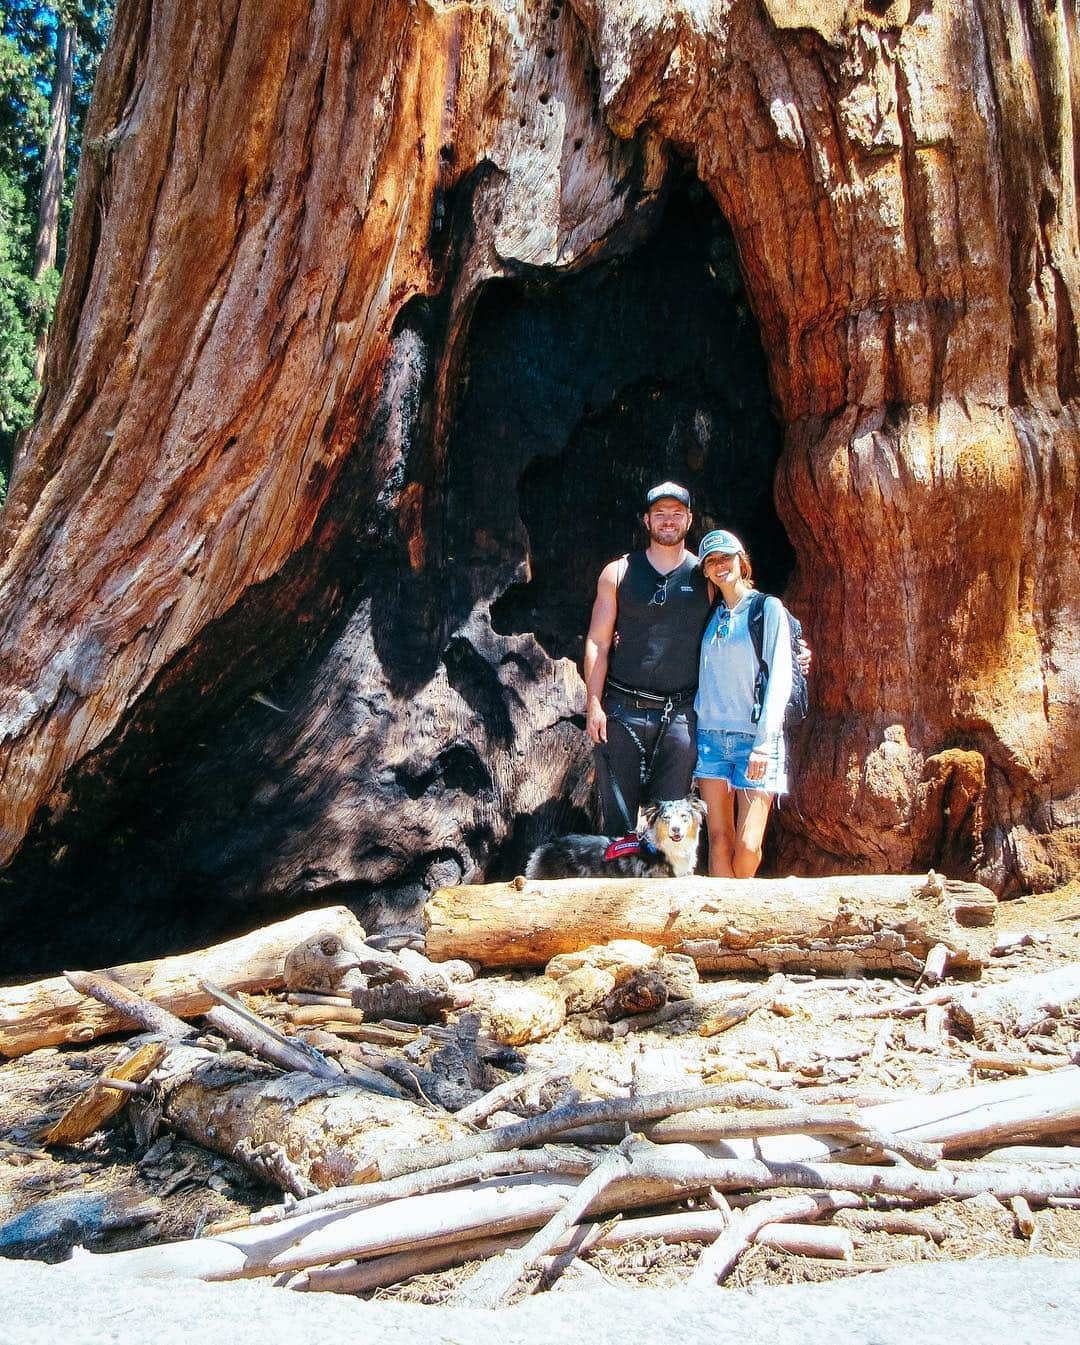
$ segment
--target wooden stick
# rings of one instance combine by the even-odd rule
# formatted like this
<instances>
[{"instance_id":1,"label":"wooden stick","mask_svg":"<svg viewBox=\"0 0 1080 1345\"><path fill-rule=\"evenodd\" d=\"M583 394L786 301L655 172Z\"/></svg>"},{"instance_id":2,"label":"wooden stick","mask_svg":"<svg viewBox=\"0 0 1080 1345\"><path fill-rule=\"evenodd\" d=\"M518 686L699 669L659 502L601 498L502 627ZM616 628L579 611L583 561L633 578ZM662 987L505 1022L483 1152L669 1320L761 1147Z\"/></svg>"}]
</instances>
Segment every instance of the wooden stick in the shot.
<instances>
[{"instance_id":1,"label":"wooden stick","mask_svg":"<svg viewBox=\"0 0 1080 1345\"><path fill-rule=\"evenodd\" d=\"M340 1078L344 1070L339 1064L300 1042L290 1040L261 1020L237 1000L212 982L203 980L200 987L217 1003L204 1014L206 1021L251 1054L287 1070L307 1073L322 1079Z\"/></svg>"},{"instance_id":2,"label":"wooden stick","mask_svg":"<svg viewBox=\"0 0 1080 1345\"><path fill-rule=\"evenodd\" d=\"M846 1217L846 1222L863 1232L884 1232L892 1234L924 1237L938 1244L944 1241L947 1235L947 1230L944 1224L928 1215L916 1212L897 1210L892 1211L859 1209L851 1211Z\"/></svg>"},{"instance_id":3,"label":"wooden stick","mask_svg":"<svg viewBox=\"0 0 1080 1345\"><path fill-rule=\"evenodd\" d=\"M266 1225L321 1212L365 1209L390 1201L480 1182L498 1177L531 1173L545 1173L566 1176L584 1176L593 1168L595 1159L584 1151L566 1147L548 1146L537 1150L513 1150L506 1153L483 1154L459 1163L423 1170L386 1181L331 1188L315 1196L291 1204L266 1207L244 1221L245 1225Z\"/></svg>"},{"instance_id":4,"label":"wooden stick","mask_svg":"<svg viewBox=\"0 0 1080 1345\"><path fill-rule=\"evenodd\" d=\"M810 1218L838 1209L860 1206L862 1201L856 1196L839 1190L764 1200L752 1206L732 1212L730 1224L723 1234L705 1250L696 1265L690 1278L692 1288L722 1283L740 1256L751 1244L759 1232L768 1225Z\"/></svg>"},{"instance_id":5,"label":"wooden stick","mask_svg":"<svg viewBox=\"0 0 1080 1345\"><path fill-rule=\"evenodd\" d=\"M42 1142L47 1145L72 1144L85 1139L125 1106L129 1098L124 1090L116 1090L115 1085L120 1084L136 1087L160 1065L168 1050L167 1044L160 1042L144 1043L124 1060L106 1070L102 1077L77 1099L43 1136Z\"/></svg>"},{"instance_id":6,"label":"wooden stick","mask_svg":"<svg viewBox=\"0 0 1080 1345\"><path fill-rule=\"evenodd\" d=\"M755 1244L760 1244L798 1256L844 1260L851 1260L854 1252L854 1242L851 1234L846 1228L830 1226L819 1227L800 1223L785 1224L780 1222L767 1225L757 1231L753 1239Z\"/></svg>"},{"instance_id":7,"label":"wooden stick","mask_svg":"<svg viewBox=\"0 0 1080 1345\"><path fill-rule=\"evenodd\" d=\"M364 931L350 911L340 906L310 911L221 944L178 956L109 968L108 978L182 1017L200 1016L213 1002L198 985L199 978L210 979L232 992L262 990L283 985L284 956L297 944L322 931L337 933L348 945L363 941ZM20 986L0 989L0 1054L12 1057L47 1046L92 1039L125 1030L129 1025L126 1016L113 1008L83 999L62 976Z\"/></svg>"},{"instance_id":8,"label":"wooden stick","mask_svg":"<svg viewBox=\"0 0 1080 1345\"><path fill-rule=\"evenodd\" d=\"M81 994L111 1009L122 1018L127 1028L135 1025L169 1039L182 1040L195 1036L195 1029L181 1018L107 976L94 972L64 971L64 977L71 986Z\"/></svg>"},{"instance_id":9,"label":"wooden stick","mask_svg":"<svg viewBox=\"0 0 1080 1345\"><path fill-rule=\"evenodd\" d=\"M669 1142L674 1138L703 1143L707 1138L735 1145L741 1140L755 1140L769 1137L827 1135L878 1151L894 1153L922 1168L933 1167L941 1156L941 1146L879 1130L868 1117L869 1108L860 1111L833 1106L810 1107L794 1104L780 1112L703 1114L700 1119L682 1115L668 1123L663 1120L641 1128L646 1137L655 1142ZM599 1126L564 1132L564 1138L577 1143L598 1143L612 1140L612 1126ZM825 1154L830 1146L821 1144L821 1152Z\"/></svg>"},{"instance_id":10,"label":"wooden stick","mask_svg":"<svg viewBox=\"0 0 1080 1345\"><path fill-rule=\"evenodd\" d=\"M531 1088L541 1088L557 1079L566 1077L569 1071L566 1065L558 1065L544 1069L531 1070L510 1078L492 1089L472 1103L454 1112L457 1121L470 1125L479 1125L495 1112Z\"/></svg>"},{"instance_id":11,"label":"wooden stick","mask_svg":"<svg viewBox=\"0 0 1080 1345\"><path fill-rule=\"evenodd\" d=\"M507 1301L523 1274L563 1238L600 1195L618 1179L630 1175L635 1145L641 1148L641 1142L631 1138L607 1155L582 1182L565 1204L524 1247L506 1252L477 1272L450 1297L449 1305L476 1308L496 1308Z\"/></svg>"},{"instance_id":12,"label":"wooden stick","mask_svg":"<svg viewBox=\"0 0 1080 1345\"><path fill-rule=\"evenodd\" d=\"M1017 1228L1024 1237L1030 1239L1036 1231L1036 1221L1028 1201L1022 1196L1014 1196L1009 1199L1009 1204L1016 1220Z\"/></svg>"},{"instance_id":13,"label":"wooden stick","mask_svg":"<svg viewBox=\"0 0 1080 1345\"><path fill-rule=\"evenodd\" d=\"M699 1025L699 1034L706 1037L720 1034L741 1023L767 1004L779 993L785 982L784 975L779 973L770 977L765 985L751 992L735 1002L722 1005L710 1012Z\"/></svg>"},{"instance_id":14,"label":"wooden stick","mask_svg":"<svg viewBox=\"0 0 1080 1345\"><path fill-rule=\"evenodd\" d=\"M1023 1074L1029 1071L1049 1072L1061 1067L1061 1060L1044 1056L1022 1055L1003 1052L979 1051L971 1051L969 1057L973 1068L980 1071L993 1071L1012 1074Z\"/></svg>"},{"instance_id":15,"label":"wooden stick","mask_svg":"<svg viewBox=\"0 0 1080 1345\"><path fill-rule=\"evenodd\" d=\"M427 1167L434 1167L472 1157L481 1153L540 1144L556 1135L587 1125L609 1122L625 1123L637 1127L647 1121L682 1111L729 1105L753 1105L784 1110L788 1105L779 1096L755 1085L740 1084L735 1086L679 1090L633 1098L617 1098L558 1108L530 1119L419 1152L412 1150L387 1153L379 1157L371 1176L383 1180Z\"/></svg>"},{"instance_id":16,"label":"wooden stick","mask_svg":"<svg viewBox=\"0 0 1080 1345\"><path fill-rule=\"evenodd\" d=\"M347 1024L353 1026L359 1026L365 1022L365 1015L362 1009L352 1007L351 1002L333 1004L324 1002L300 1005L290 1011L287 1017L295 1024L304 1026L311 1025L326 1026Z\"/></svg>"}]
</instances>

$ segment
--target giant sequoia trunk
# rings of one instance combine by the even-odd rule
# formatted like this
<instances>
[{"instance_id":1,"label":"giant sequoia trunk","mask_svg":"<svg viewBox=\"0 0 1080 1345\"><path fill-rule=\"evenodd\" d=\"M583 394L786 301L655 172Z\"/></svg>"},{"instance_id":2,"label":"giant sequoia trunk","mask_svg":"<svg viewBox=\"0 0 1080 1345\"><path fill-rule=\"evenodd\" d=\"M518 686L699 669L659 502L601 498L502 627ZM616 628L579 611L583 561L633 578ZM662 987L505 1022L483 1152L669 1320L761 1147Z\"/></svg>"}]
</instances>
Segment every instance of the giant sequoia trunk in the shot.
<instances>
[{"instance_id":1,"label":"giant sequoia trunk","mask_svg":"<svg viewBox=\"0 0 1080 1345\"><path fill-rule=\"evenodd\" d=\"M808 871L940 867L1005 889L1048 884L1075 866L1078 781L1077 459L1078 455L1077 20L1063 0L853 4L834 0L732 0L709 7L616 0L438 4L431 0L237 0L181 6L122 0L95 92L41 414L3 517L0 885L8 967L43 968L78 947L83 962L129 957L331 896L392 913L452 880L511 873L541 830L585 822L590 779L574 664L597 568L628 543L643 483L670 474L694 485L699 523L746 529L766 587L785 587L816 648L812 715L795 742L795 806L782 809L777 862Z\"/></svg>"}]
</instances>

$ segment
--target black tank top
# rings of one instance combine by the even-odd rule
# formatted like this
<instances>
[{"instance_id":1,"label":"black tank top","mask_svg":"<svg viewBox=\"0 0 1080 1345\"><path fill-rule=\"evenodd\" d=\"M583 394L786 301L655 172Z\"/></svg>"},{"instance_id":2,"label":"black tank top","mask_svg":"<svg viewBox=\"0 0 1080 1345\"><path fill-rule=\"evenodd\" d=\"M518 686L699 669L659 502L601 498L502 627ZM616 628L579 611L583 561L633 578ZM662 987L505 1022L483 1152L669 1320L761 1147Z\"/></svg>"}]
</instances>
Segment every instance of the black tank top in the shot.
<instances>
[{"instance_id":1,"label":"black tank top","mask_svg":"<svg viewBox=\"0 0 1080 1345\"><path fill-rule=\"evenodd\" d=\"M609 676L630 687L665 694L697 687L700 642L710 613L706 580L692 557L665 577L653 568L643 551L630 553L624 575L617 588L616 642L609 657ZM667 592L661 606L654 601L660 592Z\"/></svg>"}]
</instances>

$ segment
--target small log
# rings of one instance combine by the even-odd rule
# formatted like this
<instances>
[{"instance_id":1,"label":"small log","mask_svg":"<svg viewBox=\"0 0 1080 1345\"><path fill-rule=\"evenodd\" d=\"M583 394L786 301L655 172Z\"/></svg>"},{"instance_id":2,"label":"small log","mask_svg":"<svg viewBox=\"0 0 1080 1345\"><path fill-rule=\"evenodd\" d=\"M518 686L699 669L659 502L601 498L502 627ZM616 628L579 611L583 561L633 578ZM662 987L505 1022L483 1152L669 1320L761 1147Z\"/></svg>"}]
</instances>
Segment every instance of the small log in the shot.
<instances>
[{"instance_id":1,"label":"small log","mask_svg":"<svg viewBox=\"0 0 1080 1345\"><path fill-rule=\"evenodd\" d=\"M412 984L405 981L394 981L389 983L352 990L352 1007L362 1010L365 1018L378 1020L384 1018L405 1022L424 1024L444 1020L448 1011L470 1001L462 991L455 991L445 984L438 987Z\"/></svg>"},{"instance_id":2,"label":"small log","mask_svg":"<svg viewBox=\"0 0 1080 1345\"><path fill-rule=\"evenodd\" d=\"M924 1213L899 1210L870 1210L856 1209L848 1212L843 1216L844 1224L864 1233L883 1232L895 1235L920 1236L939 1244L944 1241L948 1233L946 1226L938 1220Z\"/></svg>"},{"instance_id":3,"label":"small log","mask_svg":"<svg viewBox=\"0 0 1080 1345\"><path fill-rule=\"evenodd\" d=\"M397 1284L416 1274L440 1271L475 1260L481 1260L526 1244L529 1234L519 1233L498 1238L481 1238L347 1264L313 1268L302 1273L288 1283L288 1288L302 1291L365 1292ZM726 1227L726 1217L714 1209L689 1213L635 1218L621 1218L587 1228L579 1224L560 1239L552 1249L557 1255L569 1251L579 1256L596 1248L618 1248L637 1241L653 1240L671 1244L714 1241Z\"/></svg>"},{"instance_id":4,"label":"small log","mask_svg":"<svg viewBox=\"0 0 1080 1345\"><path fill-rule=\"evenodd\" d=\"M328 1024L358 1026L366 1021L366 1016L363 1010L352 1006L351 1001L341 1004L313 1003L296 1005L287 1015L290 1022L299 1026Z\"/></svg>"},{"instance_id":5,"label":"small log","mask_svg":"<svg viewBox=\"0 0 1080 1345\"><path fill-rule=\"evenodd\" d=\"M884 1137L940 1144L946 1153L962 1153L989 1146L1051 1135L1065 1135L1080 1123L1080 1067L1066 1066L1051 1073L998 1081L936 1094L921 1094L860 1109L858 1115L868 1129L880 1128ZM767 1159L777 1161L822 1160L846 1146L841 1142L818 1139L810 1134L783 1136L760 1138L753 1143L725 1134L726 1117L715 1123L707 1116L674 1115L642 1126L643 1132L656 1143L722 1141L733 1154L748 1155L758 1149Z\"/></svg>"},{"instance_id":6,"label":"small log","mask_svg":"<svg viewBox=\"0 0 1080 1345\"><path fill-rule=\"evenodd\" d=\"M766 1225L755 1234L753 1241L794 1255L826 1259L851 1260L854 1252L854 1243L851 1233L842 1227L828 1226L817 1226L799 1223L773 1223Z\"/></svg>"},{"instance_id":7,"label":"small log","mask_svg":"<svg viewBox=\"0 0 1080 1345\"><path fill-rule=\"evenodd\" d=\"M674 1000L651 1013L643 1013L612 1022L600 1017L585 1017L579 1021L578 1027L582 1036L591 1040L611 1041L636 1032L646 1031L686 1015L694 1008L692 1000Z\"/></svg>"},{"instance_id":8,"label":"small log","mask_svg":"<svg viewBox=\"0 0 1080 1345\"><path fill-rule=\"evenodd\" d=\"M307 912L233 940L198 951L157 960L114 967L105 972L110 979L184 1018L204 1014L214 1003L198 983L207 978L228 990L255 992L282 986L285 954L306 937L322 930L334 931L346 942L363 941L364 932L353 914L342 906ZM130 1022L116 1010L84 998L61 976L0 990L0 1054L13 1057L44 1047L89 1040L130 1029Z\"/></svg>"},{"instance_id":9,"label":"small log","mask_svg":"<svg viewBox=\"0 0 1080 1345\"><path fill-rule=\"evenodd\" d=\"M991 922L997 902L992 892L978 885L897 875L737 880L712 878L527 880L520 891L511 883L437 890L424 908L427 953L435 962L462 956L487 967L542 967L557 956L625 937L692 956L700 971L850 970L854 965L873 971L894 970L918 976L935 944L947 947L953 967L980 967L986 960L989 938L973 931Z\"/></svg>"},{"instance_id":10,"label":"small log","mask_svg":"<svg viewBox=\"0 0 1080 1345\"><path fill-rule=\"evenodd\" d=\"M497 1085L475 1101L457 1111L454 1116L462 1124L477 1125L531 1088L539 1088L566 1076L569 1071L565 1065L558 1065L544 1069L531 1070L511 1078Z\"/></svg>"},{"instance_id":11,"label":"small log","mask_svg":"<svg viewBox=\"0 0 1080 1345\"><path fill-rule=\"evenodd\" d=\"M209 981L201 980L201 986L216 1002L203 1016L207 1022L250 1054L288 1071L299 1071L324 1079L336 1079L342 1075L342 1066L301 1042L290 1040L265 1023L221 988Z\"/></svg>"},{"instance_id":12,"label":"small log","mask_svg":"<svg viewBox=\"0 0 1080 1345\"><path fill-rule=\"evenodd\" d=\"M161 1063L169 1050L164 1042L144 1043L125 1059L105 1071L98 1081L91 1085L49 1129L41 1140L46 1145L74 1144L88 1137L125 1106L129 1099L125 1091L107 1087L108 1081L123 1081L135 1084L142 1083Z\"/></svg>"},{"instance_id":13,"label":"small log","mask_svg":"<svg viewBox=\"0 0 1080 1345\"><path fill-rule=\"evenodd\" d=\"M953 997L950 1016L980 1042L991 1044L1000 1037L1022 1037L1034 1031L1048 1018L1055 1019L1071 1008L1080 1008L1080 962L1074 962L1045 973L1010 979L1007 983L971 990Z\"/></svg>"},{"instance_id":14,"label":"small log","mask_svg":"<svg viewBox=\"0 0 1080 1345\"><path fill-rule=\"evenodd\" d=\"M375 1082L360 1085L339 1074L328 1080L303 1073L273 1074L238 1057L205 1060L193 1057L191 1066L165 1088L162 1120L184 1137L254 1168L263 1180L276 1180L273 1169L266 1170L250 1161L251 1152L278 1148L302 1179L318 1190L358 1181L371 1170L390 1133L396 1141L423 1151L469 1135L448 1113L433 1111L387 1093L400 1091L392 1084L374 1092Z\"/></svg>"},{"instance_id":15,"label":"small log","mask_svg":"<svg viewBox=\"0 0 1080 1345\"><path fill-rule=\"evenodd\" d=\"M323 1078L340 1077L341 1067L299 1043L291 1042L264 1023L237 1001L209 982L201 982L201 987L211 998L212 1007L203 1015L210 1024L251 1054L287 1069L299 1070ZM107 977L94 973L66 972L67 980L85 995L122 1013L138 1025L176 1041L193 1035L194 1030L180 1018Z\"/></svg>"},{"instance_id":16,"label":"small log","mask_svg":"<svg viewBox=\"0 0 1080 1345\"><path fill-rule=\"evenodd\" d=\"M992 1071L1011 1074L1024 1074L1029 1071L1046 1072L1060 1068L1060 1060L1046 1056L1022 1055L1007 1052L971 1051L969 1057L972 1068L977 1071Z\"/></svg>"}]
</instances>

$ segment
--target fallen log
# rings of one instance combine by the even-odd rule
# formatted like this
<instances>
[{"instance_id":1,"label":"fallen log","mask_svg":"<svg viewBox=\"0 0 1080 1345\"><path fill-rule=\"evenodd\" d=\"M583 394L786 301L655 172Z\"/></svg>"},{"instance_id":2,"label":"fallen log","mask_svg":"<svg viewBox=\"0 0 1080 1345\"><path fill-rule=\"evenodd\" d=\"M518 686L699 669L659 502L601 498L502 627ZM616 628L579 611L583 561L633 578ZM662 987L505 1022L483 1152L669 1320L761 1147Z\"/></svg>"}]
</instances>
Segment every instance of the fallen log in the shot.
<instances>
[{"instance_id":1,"label":"fallen log","mask_svg":"<svg viewBox=\"0 0 1080 1345\"><path fill-rule=\"evenodd\" d=\"M950 1017L982 1043L991 1044L1003 1038L1023 1037L1035 1030L1047 1019L1058 1019L1071 1008L1080 1011L1080 961L1039 974L1013 978L1003 984L984 987L955 995L950 1006Z\"/></svg>"},{"instance_id":2,"label":"fallen log","mask_svg":"<svg viewBox=\"0 0 1080 1345\"><path fill-rule=\"evenodd\" d=\"M230 941L194 952L106 969L104 975L182 1017L203 1015L214 1003L198 982L209 979L227 990L255 992L282 986L285 955L300 941L324 930L336 933L347 943L363 942L365 933L353 914L342 906L307 912ZM130 1028L130 1022L116 1010L84 998L61 976L0 990L0 1056L15 1057L40 1048L71 1042L85 1042Z\"/></svg>"},{"instance_id":3,"label":"fallen log","mask_svg":"<svg viewBox=\"0 0 1080 1345\"><path fill-rule=\"evenodd\" d=\"M162 1121L185 1137L254 1169L264 1179L275 1180L274 1168L263 1169L251 1156L280 1154L303 1180L320 1190L365 1180L392 1135L394 1143L419 1152L469 1137L467 1129L442 1110L423 1107L351 1082L346 1075L327 1080L301 1073L271 1073L230 1057L225 1064L204 1060L165 1088Z\"/></svg>"},{"instance_id":4,"label":"fallen log","mask_svg":"<svg viewBox=\"0 0 1080 1345\"><path fill-rule=\"evenodd\" d=\"M948 948L952 968L981 968L987 957L990 938L979 930L993 921L996 901L992 892L976 884L901 875L735 880L714 878L528 881L439 889L424 907L427 955L435 961L463 957L487 967L543 967L554 957L615 939L628 938L691 956L700 971L898 971L918 976L935 944Z\"/></svg>"}]
</instances>

